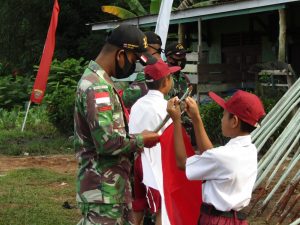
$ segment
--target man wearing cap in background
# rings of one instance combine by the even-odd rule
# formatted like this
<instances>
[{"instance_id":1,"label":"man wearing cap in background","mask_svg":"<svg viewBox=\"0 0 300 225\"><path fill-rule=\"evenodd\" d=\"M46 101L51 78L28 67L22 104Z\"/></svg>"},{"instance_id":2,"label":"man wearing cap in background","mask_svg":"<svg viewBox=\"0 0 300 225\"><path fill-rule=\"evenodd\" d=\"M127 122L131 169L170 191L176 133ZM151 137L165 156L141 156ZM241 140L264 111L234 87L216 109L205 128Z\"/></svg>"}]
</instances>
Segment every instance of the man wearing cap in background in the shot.
<instances>
[{"instance_id":1,"label":"man wearing cap in background","mask_svg":"<svg viewBox=\"0 0 300 225\"><path fill-rule=\"evenodd\" d=\"M139 72L134 82L130 84L128 88L127 88L123 91L122 98L126 107L126 108L130 109L135 102L141 97L147 94L148 90L147 86L145 82L145 76L143 72ZM162 50L161 48L162 42L160 37L152 31L148 31L143 34L145 34L147 38L148 44L147 52L155 57L155 58L160 59Z\"/></svg>"},{"instance_id":2,"label":"man wearing cap in background","mask_svg":"<svg viewBox=\"0 0 300 225\"><path fill-rule=\"evenodd\" d=\"M181 43L173 42L166 46L165 50L165 54L167 59L167 63L172 66L180 66L182 71L185 67L186 63L186 53L189 53L188 52L183 46ZM169 97L173 97L177 96L180 98L184 93L187 89L190 84L189 77L181 71L176 72L173 77L174 82L174 86L172 90L169 94Z\"/></svg>"},{"instance_id":3,"label":"man wearing cap in background","mask_svg":"<svg viewBox=\"0 0 300 225\"><path fill-rule=\"evenodd\" d=\"M173 42L169 44L168 44L165 50L165 54L167 58L167 63L172 66L180 66L182 71L185 67L186 63L186 55L189 51L186 50L181 43ZM174 86L169 94L169 98L171 98L177 96L180 98L185 92L190 84L189 77L181 71L176 72L173 77L174 82ZM195 146L196 144L192 122L186 114L185 113L182 117L182 123L190 137L192 142L192 145Z\"/></svg>"},{"instance_id":4,"label":"man wearing cap in background","mask_svg":"<svg viewBox=\"0 0 300 225\"><path fill-rule=\"evenodd\" d=\"M151 213L156 215L156 225L169 225L170 223L167 216L163 198L160 197L163 196L163 180L161 156L161 148L159 142L157 145L151 148L144 148L144 150L135 160L134 170L135 174L134 193L134 197L133 208L135 212L136 224L140 224L143 218L145 211L149 210ZM147 94L136 101L136 103L132 106L131 111L129 125L129 133L138 133L144 130L155 130L160 125L167 115L166 106L167 108L167 102L164 97L167 96L173 85L172 74L180 70L179 66L170 67L160 58L155 64L146 66L144 70L146 83L149 90ZM167 122L158 133L160 134L170 125L171 121ZM161 216L161 209L164 214Z\"/></svg>"},{"instance_id":5,"label":"man wearing cap in background","mask_svg":"<svg viewBox=\"0 0 300 225\"><path fill-rule=\"evenodd\" d=\"M76 198L83 217L78 224L83 225L97 224L95 225L112 224L133 224L131 201L130 171L131 165L130 160L134 151L143 151L144 146L149 147L155 145L158 140L159 135L153 132L145 131L139 134L128 134L128 128L125 110L121 99L118 95L113 83L110 77L122 78L128 77L135 69L135 64L138 59L143 65L156 63L156 59L146 52L148 46L147 39L143 32L133 25L122 25L113 30L95 61L91 61L81 78L78 85L75 102L74 124L75 122L74 143L76 154L79 164L77 179L77 194Z\"/></svg>"}]
</instances>

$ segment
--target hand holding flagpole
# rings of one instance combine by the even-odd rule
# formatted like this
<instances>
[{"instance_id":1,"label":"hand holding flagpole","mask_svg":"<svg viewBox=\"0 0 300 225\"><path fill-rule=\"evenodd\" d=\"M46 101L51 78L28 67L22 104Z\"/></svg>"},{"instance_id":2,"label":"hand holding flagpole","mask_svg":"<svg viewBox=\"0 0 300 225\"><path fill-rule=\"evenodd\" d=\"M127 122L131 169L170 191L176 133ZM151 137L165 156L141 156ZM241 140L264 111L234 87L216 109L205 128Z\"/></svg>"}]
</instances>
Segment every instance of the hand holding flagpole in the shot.
<instances>
[{"instance_id":1,"label":"hand holding flagpole","mask_svg":"<svg viewBox=\"0 0 300 225\"><path fill-rule=\"evenodd\" d=\"M183 96L179 99L179 102L181 102L185 100L189 95L190 97L193 87L190 85L187 89ZM154 131L154 132L158 132L168 121L170 118L169 114L168 114L161 123ZM183 110L181 114L185 113L184 112Z\"/></svg>"}]
</instances>

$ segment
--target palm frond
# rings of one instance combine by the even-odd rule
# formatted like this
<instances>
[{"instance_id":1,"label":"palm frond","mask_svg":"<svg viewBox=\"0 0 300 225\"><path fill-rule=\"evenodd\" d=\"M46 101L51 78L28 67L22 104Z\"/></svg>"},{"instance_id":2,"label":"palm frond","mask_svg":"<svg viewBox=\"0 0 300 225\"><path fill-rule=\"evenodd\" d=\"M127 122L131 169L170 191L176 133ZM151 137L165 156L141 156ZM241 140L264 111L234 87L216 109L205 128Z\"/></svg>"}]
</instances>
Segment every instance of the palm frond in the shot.
<instances>
[{"instance_id":1,"label":"palm frond","mask_svg":"<svg viewBox=\"0 0 300 225\"><path fill-rule=\"evenodd\" d=\"M111 14L116 16L120 18L121 19L126 19L135 17L137 16L133 13L123 8L115 6L102 6L101 9L103 12Z\"/></svg>"},{"instance_id":2,"label":"palm frond","mask_svg":"<svg viewBox=\"0 0 300 225\"><path fill-rule=\"evenodd\" d=\"M148 14L144 7L142 5L139 1L140 0L127 0L126 2L130 8L130 9L133 13L134 11L136 15L141 16L146 15Z\"/></svg>"},{"instance_id":3,"label":"palm frond","mask_svg":"<svg viewBox=\"0 0 300 225\"><path fill-rule=\"evenodd\" d=\"M162 0L151 0L150 7L150 14L158 14L159 12L161 1Z\"/></svg>"}]
</instances>

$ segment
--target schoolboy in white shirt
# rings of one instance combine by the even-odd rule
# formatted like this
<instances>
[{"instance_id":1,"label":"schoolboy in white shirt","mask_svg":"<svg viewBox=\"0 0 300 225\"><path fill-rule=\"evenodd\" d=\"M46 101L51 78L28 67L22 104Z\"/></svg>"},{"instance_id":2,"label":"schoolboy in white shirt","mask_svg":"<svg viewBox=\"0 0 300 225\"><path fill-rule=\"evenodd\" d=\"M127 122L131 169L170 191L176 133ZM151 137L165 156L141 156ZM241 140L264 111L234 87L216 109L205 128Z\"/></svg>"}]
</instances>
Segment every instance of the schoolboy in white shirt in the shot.
<instances>
[{"instance_id":1,"label":"schoolboy in white shirt","mask_svg":"<svg viewBox=\"0 0 300 225\"><path fill-rule=\"evenodd\" d=\"M191 157L187 158L182 138L181 123L180 117L181 113L177 97L169 100L167 110L173 120L174 126L174 135L176 159L178 167L185 169L188 179L193 180L203 180L203 203L201 209L201 213L198 224L203 225L223 225L227 224L244 225L248 224L244 214L238 212L248 205L250 201L253 187L257 176L257 150L254 144L252 144L250 133L257 127L260 120L265 114L264 108L259 98L255 95L244 91L238 90L227 102L213 92L209 92L209 96L224 109L223 117L221 121L223 135L232 139L224 146L214 148L205 130L199 111L197 103L191 98L186 98L186 111L191 118L194 126L197 145L200 151L200 155L195 155Z\"/></svg>"},{"instance_id":2,"label":"schoolboy in white shirt","mask_svg":"<svg viewBox=\"0 0 300 225\"><path fill-rule=\"evenodd\" d=\"M150 149L145 147L143 153L135 159L134 171L135 173L133 209L135 213L135 224L140 224L144 216L144 212L147 210L156 215L156 225L169 225L170 223L164 206L164 198L160 198L163 191L161 151L160 143ZM132 106L129 121L129 133L139 133L139 131L148 130L155 130L161 123L167 115L167 102L164 98L172 88L173 84L172 74L180 70L180 66L174 66L170 67L160 58L156 63L150 66L146 66L144 70L146 83L149 90L147 94L141 98ZM158 133L160 134L171 124L171 119Z\"/></svg>"}]
</instances>

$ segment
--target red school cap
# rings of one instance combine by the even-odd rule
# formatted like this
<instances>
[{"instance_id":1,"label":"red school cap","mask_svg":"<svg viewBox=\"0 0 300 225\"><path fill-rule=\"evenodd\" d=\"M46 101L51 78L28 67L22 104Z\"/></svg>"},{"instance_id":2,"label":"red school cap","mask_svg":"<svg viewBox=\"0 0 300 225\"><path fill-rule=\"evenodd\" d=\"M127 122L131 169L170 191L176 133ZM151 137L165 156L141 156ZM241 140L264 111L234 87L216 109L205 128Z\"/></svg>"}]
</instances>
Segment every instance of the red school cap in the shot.
<instances>
[{"instance_id":1,"label":"red school cap","mask_svg":"<svg viewBox=\"0 0 300 225\"><path fill-rule=\"evenodd\" d=\"M209 96L219 105L227 111L235 115L240 119L245 122L255 127L259 127L259 121L265 114L264 106L263 105L260 99L255 95L246 91L238 90L233 95L233 96L226 101L219 96L213 92L209 92Z\"/></svg>"},{"instance_id":2,"label":"red school cap","mask_svg":"<svg viewBox=\"0 0 300 225\"><path fill-rule=\"evenodd\" d=\"M147 80L145 81L149 82L161 79L162 78L178 71L181 70L181 67L177 66L173 66L169 67L162 59L159 59L156 63L151 65L147 65L144 69L144 73L151 77L153 79L151 80Z\"/></svg>"}]
</instances>

